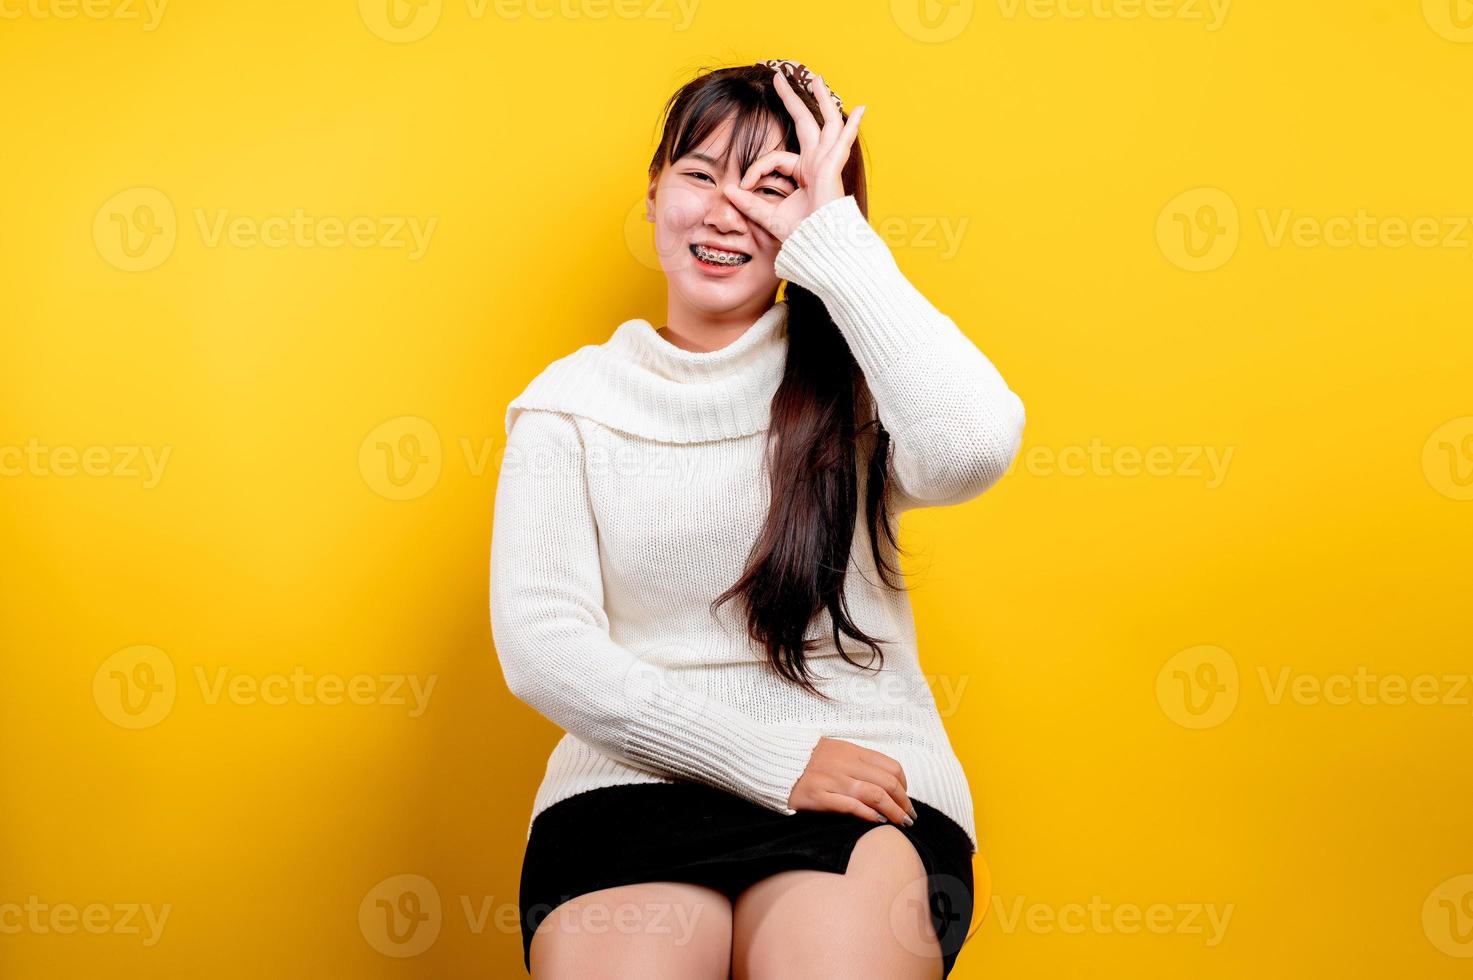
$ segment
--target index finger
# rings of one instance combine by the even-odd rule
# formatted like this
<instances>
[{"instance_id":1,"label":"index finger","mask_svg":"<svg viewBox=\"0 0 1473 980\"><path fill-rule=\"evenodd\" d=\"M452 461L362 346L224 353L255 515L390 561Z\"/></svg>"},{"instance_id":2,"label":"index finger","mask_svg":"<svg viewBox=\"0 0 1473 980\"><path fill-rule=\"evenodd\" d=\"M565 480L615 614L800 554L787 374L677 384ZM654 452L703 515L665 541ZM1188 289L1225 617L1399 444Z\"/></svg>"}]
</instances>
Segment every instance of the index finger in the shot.
<instances>
[{"instance_id":1,"label":"index finger","mask_svg":"<svg viewBox=\"0 0 1473 980\"><path fill-rule=\"evenodd\" d=\"M797 173L802 160L800 156L785 150L773 150L755 159L742 176L739 186L745 188L749 180L754 183L758 180L771 174L780 174L796 187L797 183Z\"/></svg>"}]
</instances>

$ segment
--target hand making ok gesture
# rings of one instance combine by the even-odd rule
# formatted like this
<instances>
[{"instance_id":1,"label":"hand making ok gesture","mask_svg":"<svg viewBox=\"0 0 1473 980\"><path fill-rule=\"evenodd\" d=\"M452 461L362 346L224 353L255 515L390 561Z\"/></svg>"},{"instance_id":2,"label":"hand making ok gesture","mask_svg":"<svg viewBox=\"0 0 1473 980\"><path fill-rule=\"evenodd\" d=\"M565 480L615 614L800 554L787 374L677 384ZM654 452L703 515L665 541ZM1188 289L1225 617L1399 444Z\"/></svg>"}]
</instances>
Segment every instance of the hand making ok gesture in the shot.
<instances>
[{"instance_id":1,"label":"hand making ok gesture","mask_svg":"<svg viewBox=\"0 0 1473 980\"><path fill-rule=\"evenodd\" d=\"M821 76L813 76L813 92L823 117L821 130L809 110L781 71L775 70L774 86L794 120L801 150L796 154L786 150L773 150L755 160L742 177L740 185L723 184L723 192L743 214L781 241L807 216L824 205L845 195L842 183L842 172L858 132L859 121L866 108L862 104L844 121ZM764 175L775 171L787 175L797 183L797 189L779 201L746 190Z\"/></svg>"}]
</instances>

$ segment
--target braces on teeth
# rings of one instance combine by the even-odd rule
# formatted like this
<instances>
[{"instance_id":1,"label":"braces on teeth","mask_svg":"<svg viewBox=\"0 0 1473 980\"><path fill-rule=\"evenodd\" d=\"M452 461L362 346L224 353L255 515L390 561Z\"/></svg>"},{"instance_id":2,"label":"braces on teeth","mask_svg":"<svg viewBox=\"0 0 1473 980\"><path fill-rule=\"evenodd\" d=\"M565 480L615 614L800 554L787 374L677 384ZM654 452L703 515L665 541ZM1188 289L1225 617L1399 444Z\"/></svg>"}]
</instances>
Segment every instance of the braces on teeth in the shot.
<instances>
[{"instance_id":1,"label":"braces on teeth","mask_svg":"<svg viewBox=\"0 0 1473 980\"><path fill-rule=\"evenodd\" d=\"M698 257L711 263L731 266L743 264L750 258L744 255L713 252L704 246L697 244L694 249Z\"/></svg>"}]
</instances>

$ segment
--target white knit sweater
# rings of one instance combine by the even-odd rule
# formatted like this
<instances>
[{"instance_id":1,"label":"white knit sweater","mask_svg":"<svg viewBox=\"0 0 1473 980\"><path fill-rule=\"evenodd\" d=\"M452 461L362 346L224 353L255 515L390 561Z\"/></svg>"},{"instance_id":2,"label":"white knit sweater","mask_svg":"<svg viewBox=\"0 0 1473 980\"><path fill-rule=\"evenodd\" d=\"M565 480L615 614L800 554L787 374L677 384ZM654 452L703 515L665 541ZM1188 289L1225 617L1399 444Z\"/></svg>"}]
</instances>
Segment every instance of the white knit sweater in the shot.
<instances>
[{"instance_id":1,"label":"white knit sweater","mask_svg":"<svg viewBox=\"0 0 1473 980\"><path fill-rule=\"evenodd\" d=\"M874 567L861 497L846 591L852 618L863 631L886 640L883 671L852 667L833 648L829 613L816 615L808 634L822 645L806 654L830 703L779 677L747 634L738 599L710 613L709 602L738 579L771 503L763 450L772 396L781 382L786 356L786 301L780 301L728 346L712 352L689 352L667 341L643 318L623 322L603 344L585 346L547 366L507 408L507 444L496 493L491 556L490 611L496 650L510 691L567 732L551 753L530 817L578 792L619 784L697 781L791 816L786 801L820 736L846 739L892 756L905 768L910 795L948 814L977 845L970 789L921 670L908 594L885 588ZM849 195L816 209L785 239L774 263L778 276L812 290L827 306L863 371L872 406L890 434L890 513L972 500L1000 479L1018 450L1025 421L1023 404L984 354L910 283ZM871 665L869 650L845 636L853 660Z\"/></svg>"}]
</instances>

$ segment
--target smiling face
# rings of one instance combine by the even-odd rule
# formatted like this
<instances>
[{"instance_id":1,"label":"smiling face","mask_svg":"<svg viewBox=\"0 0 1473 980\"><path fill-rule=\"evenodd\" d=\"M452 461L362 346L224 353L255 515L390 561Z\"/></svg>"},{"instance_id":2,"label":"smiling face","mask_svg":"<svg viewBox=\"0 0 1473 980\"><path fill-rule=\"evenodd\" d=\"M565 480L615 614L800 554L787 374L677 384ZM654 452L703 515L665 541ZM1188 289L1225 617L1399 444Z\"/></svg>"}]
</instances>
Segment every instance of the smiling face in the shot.
<instances>
[{"instance_id":1,"label":"smiling face","mask_svg":"<svg viewBox=\"0 0 1473 980\"><path fill-rule=\"evenodd\" d=\"M701 324L727 326L740 321L749 325L773 304L780 280L772 267L781 242L746 216L721 191L722 184L739 184L743 175L740 153L729 152L733 125L730 118L684 156L666 165L650 186L646 209L655 224L655 243L668 283L668 317L687 331ZM777 172L763 175L749 191L776 201L792 193L796 186L789 177ZM784 134L776 122L770 121L758 155L783 146Z\"/></svg>"}]
</instances>

